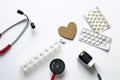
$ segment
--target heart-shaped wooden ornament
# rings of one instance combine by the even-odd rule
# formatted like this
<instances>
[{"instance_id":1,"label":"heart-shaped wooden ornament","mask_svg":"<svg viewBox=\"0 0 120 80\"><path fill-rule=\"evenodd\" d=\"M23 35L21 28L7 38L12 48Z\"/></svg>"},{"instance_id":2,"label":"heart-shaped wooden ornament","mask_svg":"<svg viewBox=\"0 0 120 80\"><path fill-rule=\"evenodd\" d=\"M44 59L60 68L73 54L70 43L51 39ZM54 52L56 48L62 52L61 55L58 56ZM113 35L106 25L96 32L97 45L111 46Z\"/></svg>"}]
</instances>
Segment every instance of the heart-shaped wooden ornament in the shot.
<instances>
[{"instance_id":1,"label":"heart-shaped wooden ornament","mask_svg":"<svg viewBox=\"0 0 120 80\"><path fill-rule=\"evenodd\" d=\"M76 24L74 22L70 22L67 27L63 26L60 26L58 30L59 34L63 37L67 39L73 40L76 34L77 30Z\"/></svg>"}]
</instances>

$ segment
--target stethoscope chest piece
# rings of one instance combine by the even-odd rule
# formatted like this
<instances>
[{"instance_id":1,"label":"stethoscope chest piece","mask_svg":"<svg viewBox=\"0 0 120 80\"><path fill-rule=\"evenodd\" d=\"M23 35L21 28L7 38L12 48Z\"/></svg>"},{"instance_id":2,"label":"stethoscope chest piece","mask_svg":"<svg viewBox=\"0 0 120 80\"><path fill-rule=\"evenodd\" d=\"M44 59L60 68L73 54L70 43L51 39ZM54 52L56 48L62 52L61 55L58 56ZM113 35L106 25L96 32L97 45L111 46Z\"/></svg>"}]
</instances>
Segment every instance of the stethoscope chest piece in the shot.
<instances>
[{"instance_id":1,"label":"stethoscope chest piece","mask_svg":"<svg viewBox=\"0 0 120 80\"><path fill-rule=\"evenodd\" d=\"M63 72L65 68L65 63L60 59L55 59L51 61L50 66L50 70L55 74L59 74Z\"/></svg>"}]
</instances>

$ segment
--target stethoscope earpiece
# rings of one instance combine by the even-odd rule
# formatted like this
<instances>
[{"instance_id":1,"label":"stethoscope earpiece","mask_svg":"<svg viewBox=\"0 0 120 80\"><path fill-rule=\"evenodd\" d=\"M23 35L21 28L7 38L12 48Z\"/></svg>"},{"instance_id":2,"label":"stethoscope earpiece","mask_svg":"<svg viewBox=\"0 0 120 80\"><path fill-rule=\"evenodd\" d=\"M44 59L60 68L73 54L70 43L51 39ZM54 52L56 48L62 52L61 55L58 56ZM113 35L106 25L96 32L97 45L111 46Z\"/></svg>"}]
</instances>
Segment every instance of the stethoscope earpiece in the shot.
<instances>
[{"instance_id":1,"label":"stethoscope earpiece","mask_svg":"<svg viewBox=\"0 0 120 80\"><path fill-rule=\"evenodd\" d=\"M19 10L17 10L17 13L23 15L25 13L23 11Z\"/></svg>"},{"instance_id":2,"label":"stethoscope earpiece","mask_svg":"<svg viewBox=\"0 0 120 80\"><path fill-rule=\"evenodd\" d=\"M35 25L32 21L31 23L31 28L34 29L35 29Z\"/></svg>"},{"instance_id":3,"label":"stethoscope earpiece","mask_svg":"<svg viewBox=\"0 0 120 80\"><path fill-rule=\"evenodd\" d=\"M17 13L21 15L25 15L29 21L31 21L26 14L23 14L25 13L21 10L17 10ZM34 29L35 29L35 24L32 22L30 22L31 28Z\"/></svg>"}]
</instances>

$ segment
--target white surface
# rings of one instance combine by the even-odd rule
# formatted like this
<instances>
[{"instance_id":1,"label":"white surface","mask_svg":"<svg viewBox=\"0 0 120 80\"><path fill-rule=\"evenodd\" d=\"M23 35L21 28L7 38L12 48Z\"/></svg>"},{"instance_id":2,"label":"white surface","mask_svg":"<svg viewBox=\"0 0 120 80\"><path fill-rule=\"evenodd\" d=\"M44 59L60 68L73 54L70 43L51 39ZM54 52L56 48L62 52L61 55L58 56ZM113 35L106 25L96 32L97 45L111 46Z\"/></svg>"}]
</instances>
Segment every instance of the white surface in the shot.
<instances>
[{"instance_id":1,"label":"white surface","mask_svg":"<svg viewBox=\"0 0 120 80\"><path fill-rule=\"evenodd\" d=\"M36 28L37 29L33 30L29 27L25 33L20 39L5 55L1 56L0 57L0 80L50 80L51 74L51 72L49 68L49 64L51 60L57 57L62 59L65 61L66 67L64 74L64 76L60 77L56 77L56 80L97 80L96 74L89 71L79 62L78 63L77 58L80 52L84 50L88 52L88 53L92 55L96 62L97 67L98 71L102 74L103 80L120 80L119 74L120 68L120 62L119 64L120 59L119 56L120 56L119 52L120 52L119 46L120 38L119 33L120 33L119 29L120 29L119 25L120 17L120 9L119 11L120 4L119 0L1 0L0 3L0 32L14 23L24 18L16 13L16 10L19 9L23 10L27 15L29 15L30 19L35 22ZM97 6L97 8L98 6L110 24L110 29L102 33L103 34L112 38L113 40L111 45L111 49L108 53L102 50L81 42L78 39L81 28L84 28L91 29L88 24L84 18L84 13L92 9ZM52 39L59 39L61 38L67 42L67 44L62 46L62 48L58 55L56 55L50 59L45 61L44 64L42 64L35 70L28 75L24 75L22 71L21 70L20 65L26 60L31 58L31 56L37 54L34 52L38 51L42 51L45 47L46 48L48 44L51 44ZM58 34L58 27L62 25L66 26L70 21L75 22L76 22L77 26L77 34L74 40L72 41L64 39ZM0 49L12 40L13 40L15 35L19 32L22 26L18 26L10 31L9 33L3 36L5 37L0 38Z\"/></svg>"}]
</instances>

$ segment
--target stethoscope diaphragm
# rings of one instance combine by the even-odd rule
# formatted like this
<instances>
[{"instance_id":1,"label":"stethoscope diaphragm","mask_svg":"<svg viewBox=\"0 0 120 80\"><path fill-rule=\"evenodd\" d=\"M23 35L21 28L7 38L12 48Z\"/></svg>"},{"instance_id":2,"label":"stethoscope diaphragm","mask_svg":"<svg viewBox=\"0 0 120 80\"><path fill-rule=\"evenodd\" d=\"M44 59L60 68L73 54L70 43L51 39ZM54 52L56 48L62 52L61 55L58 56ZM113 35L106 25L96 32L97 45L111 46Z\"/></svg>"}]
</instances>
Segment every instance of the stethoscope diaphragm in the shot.
<instances>
[{"instance_id":1,"label":"stethoscope diaphragm","mask_svg":"<svg viewBox=\"0 0 120 80\"><path fill-rule=\"evenodd\" d=\"M50 65L50 69L53 73L52 78L51 76L51 80L54 80L56 74L61 74L65 69L65 62L64 64L63 60L59 59L55 59L51 61Z\"/></svg>"},{"instance_id":2,"label":"stethoscope diaphragm","mask_svg":"<svg viewBox=\"0 0 120 80\"><path fill-rule=\"evenodd\" d=\"M50 64L50 68L53 73L55 74L59 74L63 72L65 68L65 63L60 59L54 59Z\"/></svg>"}]
</instances>

